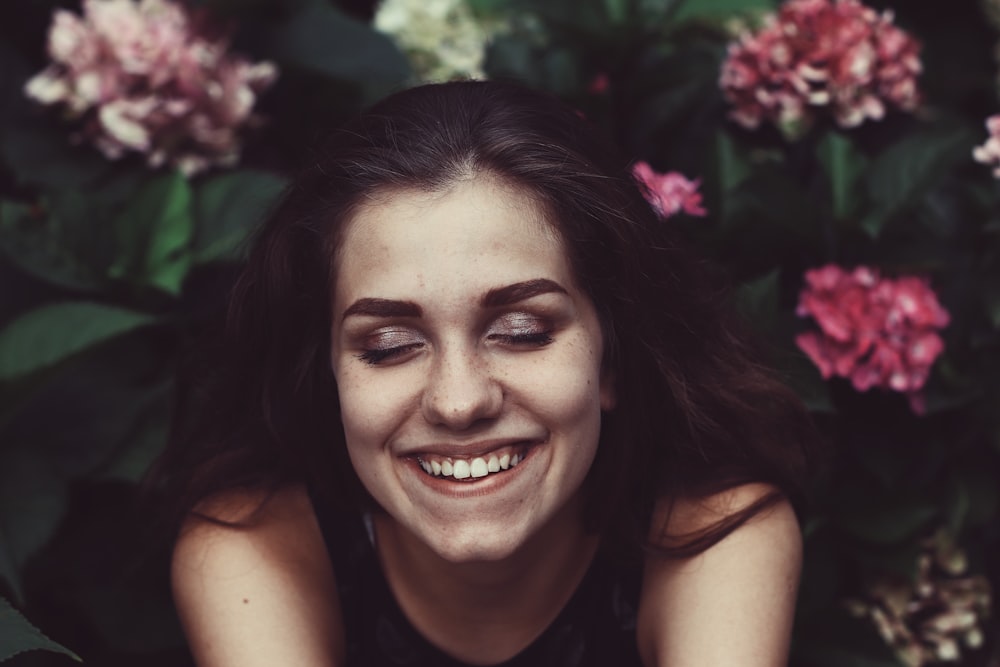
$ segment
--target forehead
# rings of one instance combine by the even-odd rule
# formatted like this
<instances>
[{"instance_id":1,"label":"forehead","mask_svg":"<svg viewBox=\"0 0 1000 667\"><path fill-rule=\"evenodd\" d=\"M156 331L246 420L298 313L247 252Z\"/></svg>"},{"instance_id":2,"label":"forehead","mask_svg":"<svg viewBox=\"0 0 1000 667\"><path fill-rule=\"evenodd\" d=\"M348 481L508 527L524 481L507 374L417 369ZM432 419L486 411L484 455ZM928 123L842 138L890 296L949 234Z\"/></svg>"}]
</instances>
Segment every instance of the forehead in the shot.
<instances>
[{"instance_id":1,"label":"forehead","mask_svg":"<svg viewBox=\"0 0 1000 667\"><path fill-rule=\"evenodd\" d=\"M481 285L488 289L503 283L540 277L539 272L570 284L572 278L562 239L541 205L527 192L486 176L457 182L442 192L430 192L410 189L381 191L364 202L345 225L334 261L336 294L345 297L355 292L376 290L401 293L435 282L460 282L471 287Z\"/></svg>"}]
</instances>

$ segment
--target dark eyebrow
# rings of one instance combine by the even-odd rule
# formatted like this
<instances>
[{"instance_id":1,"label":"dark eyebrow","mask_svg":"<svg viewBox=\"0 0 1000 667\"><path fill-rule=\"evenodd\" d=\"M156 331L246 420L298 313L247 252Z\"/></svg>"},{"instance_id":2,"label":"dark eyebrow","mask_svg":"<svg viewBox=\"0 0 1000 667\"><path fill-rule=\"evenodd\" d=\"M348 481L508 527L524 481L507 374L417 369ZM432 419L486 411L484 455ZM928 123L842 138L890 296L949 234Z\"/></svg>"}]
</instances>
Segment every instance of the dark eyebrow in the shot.
<instances>
[{"instance_id":1,"label":"dark eyebrow","mask_svg":"<svg viewBox=\"0 0 1000 667\"><path fill-rule=\"evenodd\" d=\"M489 290L481 299L480 305L485 308L493 308L513 304L541 294L556 292L566 294L567 290L554 281L547 279L535 279Z\"/></svg>"},{"instance_id":2,"label":"dark eyebrow","mask_svg":"<svg viewBox=\"0 0 1000 667\"><path fill-rule=\"evenodd\" d=\"M422 311L418 305L412 302L375 298L363 298L356 301L343 312L342 319L352 315L358 315L376 317L421 317Z\"/></svg>"}]
</instances>

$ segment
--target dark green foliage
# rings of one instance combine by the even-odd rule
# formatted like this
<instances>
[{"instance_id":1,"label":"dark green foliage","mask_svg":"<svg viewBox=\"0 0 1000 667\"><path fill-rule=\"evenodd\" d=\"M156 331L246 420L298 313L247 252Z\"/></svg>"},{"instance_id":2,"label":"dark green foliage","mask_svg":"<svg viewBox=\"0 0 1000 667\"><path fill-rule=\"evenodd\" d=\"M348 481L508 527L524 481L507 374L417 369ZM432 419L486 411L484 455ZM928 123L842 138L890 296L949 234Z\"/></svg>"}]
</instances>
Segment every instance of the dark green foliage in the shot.
<instances>
[{"instance_id":1,"label":"dark green foliage","mask_svg":"<svg viewBox=\"0 0 1000 667\"><path fill-rule=\"evenodd\" d=\"M750 132L731 122L718 82L733 17L752 21L779 4L774 0L469 0L477 14L510 19L510 30L494 38L486 57L489 75L516 78L565 98L636 159L698 179L709 216L669 218L737 284L732 300L758 332L771 360L811 410L833 454L803 514L806 556L791 664L805 667L887 667L900 663L869 622L849 616L844 604L884 577L913 578L924 539L943 529L967 554L970 572L1000 582L1000 184L970 154L986 137L983 120L1000 109L994 48L999 39L975 2L941 5L900 0L869 3L896 11L896 23L922 40L924 106L919 114L893 113L850 130L821 119L793 142L769 126ZM0 598L0 661L23 650L9 665L71 665L69 647L90 664L179 665L188 660L168 597L166 546L148 538L149 509L141 503L137 483L166 443L174 413L179 361L185 349L221 316L231 275L249 236L312 148L315 134L410 78L409 64L389 39L324 0L201 0L191 3L232 21L234 49L278 63L282 76L256 107L269 121L247 134L242 165L189 178L168 169L150 170L138 157L109 162L94 149L69 140L75 126L24 98L23 83L45 66L45 31L53 7L79 8L75 0L8 0L0 10L0 286ZM916 416L903 396L874 389L860 394L844 379L825 380L795 345L795 335L814 326L795 313L804 271L832 262L847 267L866 263L890 275L926 275L952 318L943 335L946 345L926 388L926 415ZM993 666L1000 655L997 602L981 649L962 652L965 666ZM588 88L598 74L608 77L605 92Z\"/></svg>"}]
</instances>

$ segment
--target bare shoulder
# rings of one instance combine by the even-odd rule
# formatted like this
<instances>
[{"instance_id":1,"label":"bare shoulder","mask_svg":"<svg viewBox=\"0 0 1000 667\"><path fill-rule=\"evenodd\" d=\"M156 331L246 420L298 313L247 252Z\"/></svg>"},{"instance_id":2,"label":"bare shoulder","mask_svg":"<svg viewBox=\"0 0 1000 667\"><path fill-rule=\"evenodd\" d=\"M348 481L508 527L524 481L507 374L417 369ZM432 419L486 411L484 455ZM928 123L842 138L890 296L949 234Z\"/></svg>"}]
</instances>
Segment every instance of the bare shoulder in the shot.
<instances>
[{"instance_id":1,"label":"bare shoulder","mask_svg":"<svg viewBox=\"0 0 1000 667\"><path fill-rule=\"evenodd\" d=\"M789 503L780 497L715 545L700 554L686 559L666 559L654 556L647 558L640 606L638 636L640 651L646 665L739 665L743 667L777 667L786 663L802 556L802 541L797 519ZM650 537L668 541L698 531L775 493L775 488L762 484L750 484L734 488L708 498L662 503L655 515Z\"/></svg>"},{"instance_id":2,"label":"bare shoulder","mask_svg":"<svg viewBox=\"0 0 1000 667\"><path fill-rule=\"evenodd\" d=\"M334 577L308 495L302 487L289 487L267 496L246 492L230 492L213 498L198 509L216 522L192 515L183 527L174 548L171 577L176 605L197 665L211 667L291 664L320 667L337 664L342 645L341 622Z\"/></svg>"}]
</instances>

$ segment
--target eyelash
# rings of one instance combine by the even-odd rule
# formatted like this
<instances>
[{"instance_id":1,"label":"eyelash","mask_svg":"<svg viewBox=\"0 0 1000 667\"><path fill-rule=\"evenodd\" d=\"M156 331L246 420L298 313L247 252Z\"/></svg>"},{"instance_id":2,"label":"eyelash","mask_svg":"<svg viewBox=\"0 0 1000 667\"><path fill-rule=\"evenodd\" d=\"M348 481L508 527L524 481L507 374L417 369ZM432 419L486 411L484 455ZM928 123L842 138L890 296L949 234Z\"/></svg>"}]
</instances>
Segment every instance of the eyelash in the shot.
<instances>
[{"instance_id":1,"label":"eyelash","mask_svg":"<svg viewBox=\"0 0 1000 667\"><path fill-rule=\"evenodd\" d=\"M553 342L552 329L544 331L520 334L491 334L487 338L509 345L531 347L543 347ZM379 348L367 350L355 356L369 365L374 366L422 347L422 342L386 348Z\"/></svg>"},{"instance_id":2,"label":"eyelash","mask_svg":"<svg viewBox=\"0 0 1000 667\"><path fill-rule=\"evenodd\" d=\"M413 343L401 346L386 348L380 348L367 350L357 355L357 358L368 364L373 366L416 349L422 347L423 343Z\"/></svg>"}]
</instances>

